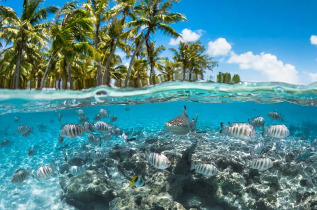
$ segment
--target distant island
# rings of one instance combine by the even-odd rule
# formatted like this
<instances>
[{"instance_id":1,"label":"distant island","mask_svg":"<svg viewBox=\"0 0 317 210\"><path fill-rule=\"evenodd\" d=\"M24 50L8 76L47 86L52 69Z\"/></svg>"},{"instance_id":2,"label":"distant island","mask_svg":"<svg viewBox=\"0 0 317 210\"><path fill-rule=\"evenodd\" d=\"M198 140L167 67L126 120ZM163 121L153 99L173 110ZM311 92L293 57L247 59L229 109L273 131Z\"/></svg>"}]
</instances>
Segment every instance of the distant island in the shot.
<instances>
[{"instance_id":1,"label":"distant island","mask_svg":"<svg viewBox=\"0 0 317 210\"><path fill-rule=\"evenodd\" d=\"M160 32L174 38L182 36L170 25L187 20L183 14L171 11L176 0L137 1L133 0L117 0L114 5L108 1L102 1L90 0L80 5L74 2L68 2L62 7L51 6L41 7L44 0L24 0L22 13L20 16L11 8L0 4L0 88L21 89L39 89L48 88L77 90L95 87L101 85L136 88L174 80L191 81L203 80L206 71L212 71L218 64L213 58L206 54L205 48L200 41L190 42L180 42L177 48L167 48L162 45L158 45L154 39L155 33ZM217 77L217 82L232 84L240 82L239 74L231 77L230 73L224 73L220 72ZM168 50L173 54L170 58L162 56L164 50ZM123 64L122 57L129 59L129 63ZM118 51L125 52L123 56L116 53ZM52 20L47 20L51 15L55 15Z\"/></svg>"}]
</instances>

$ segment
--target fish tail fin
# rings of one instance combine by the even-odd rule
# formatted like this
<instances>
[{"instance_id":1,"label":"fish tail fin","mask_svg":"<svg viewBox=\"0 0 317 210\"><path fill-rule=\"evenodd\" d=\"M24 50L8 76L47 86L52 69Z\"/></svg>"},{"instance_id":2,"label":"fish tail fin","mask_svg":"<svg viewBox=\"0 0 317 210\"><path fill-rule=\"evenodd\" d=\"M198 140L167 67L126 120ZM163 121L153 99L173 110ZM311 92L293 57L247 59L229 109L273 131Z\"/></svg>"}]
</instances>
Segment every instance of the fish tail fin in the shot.
<instances>
[{"instance_id":1,"label":"fish tail fin","mask_svg":"<svg viewBox=\"0 0 317 210\"><path fill-rule=\"evenodd\" d=\"M262 136L266 136L268 131L268 126L267 128L264 124L263 129L263 131Z\"/></svg>"},{"instance_id":2,"label":"fish tail fin","mask_svg":"<svg viewBox=\"0 0 317 210\"><path fill-rule=\"evenodd\" d=\"M228 129L229 127L223 123L221 123L222 131L221 129L220 133L227 133L228 131Z\"/></svg>"},{"instance_id":3,"label":"fish tail fin","mask_svg":"<svg viewBox=\"0 0 317 210\"><path fill-rule=\"evenodd\" d=\"M190 172L191 171L197 169L194 167L196 167L194 163L195 162L191 162Z\"/></svg>"}]
</instances>

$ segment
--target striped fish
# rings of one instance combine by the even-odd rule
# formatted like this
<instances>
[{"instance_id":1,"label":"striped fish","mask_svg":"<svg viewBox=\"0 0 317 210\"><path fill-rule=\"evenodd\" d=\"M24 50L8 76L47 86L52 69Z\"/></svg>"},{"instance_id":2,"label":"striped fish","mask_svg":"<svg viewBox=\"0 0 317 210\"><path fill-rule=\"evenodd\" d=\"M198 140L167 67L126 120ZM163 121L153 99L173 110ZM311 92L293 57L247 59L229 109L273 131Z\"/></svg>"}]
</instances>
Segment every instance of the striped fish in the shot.
<instances>
[{"instance_id":1,"label":"striped fish","mask_svg":"<svg viewBox=\"0 0 317 210\"><path fill-rule=\"evenodd\" d=\"M269 128L265 126L263 128L263 136L267 136L273 138L277 138L279 139L288 137L291 134L286 126L281 124L282 125L270 125Z\"/></svg>"},{"instance_id":2,"label":"striped fish","mask_svg":"<svg viewBox=\"0 0 317 210\"><path fill-rule=\"evenodd\" d=\"M142 187L146 184L145 183L144 181L141 177L137 176L134 176L131 181L130 184L131 186Z\"/></svg>"},{"instance_id":3,"label":"striped fish","mask_svg":"<svg viewBox=\"0 0 317 210\"><path fill-rule=\"evenodd\" d=\"M225 125L224 123L221 123L222 131L221 129L220 133L226 134L233 137L238 138L245 140L251 140L254 136L255 138L257 134L255 130L252 125L245 123L233 123L229 122L230 127Z\"/></svg>"},{"instance_id":4,"label":"striped fish","mask_svg":"<svg viewBox=\"0 0 317 210\"><path fill-rule=\"evenodd\" d=\"M46 179L54 175L55 173L55 171L51 165L43 165L45 166L40 166L42 167L38 168L37 173L37 177L42 179Z\"/></svg>"},{"instance_id":5,"label":"striped fish","mask_svg":"<svg viewBox=\"0 0 317 210\"><path fill-rule=\"evenodd\" d=\"M62 129L60 133L60 136L65 137L71 138L75 138L75 137L84 135L84 133L85 129L83 125L75 124L66 124Z\"/></svg>"},{"instance_id":6,"label":"striped fish","mask_svg":"<svg viewBox=\"0 0 317 210\"><path fill-rule=\"evenodd\" d=\"M260 127L264 126L265 122L265 119L263 117L259 116L257 117L253 117L255 118L248 119L248 121L252 126L256 127Z\"/></svg>"},{"instance_id":7,"label":"striped fish","mask_svg":"<svg viewBox=\"0 0 317 210\"><path fill-rule=\"evenodd\" d=\"M165 169L169 167L170 166L170 162L166 156L162 154L154 153L150 153L146 152L146 158L149 162L151 164L156 168L159 169Z\"/></svg>"},{"instance_id":8,"label":"striped fish","mask_svg":"<svg viewBox=\"0 0 317 210\"><path fill-rule=\"evenodd\" d=\"M205 176L209 177L217 175L218 171L216 167L214 165L210 164L199 164L195 165L192 161L190 170L195 170L196 173L201 174Z\"/></svg>"},{"instance_id":9,"label":"striped fish","mask_svg":"<svg viewBox=\"0 0 317 210\"><path fill-rule=\"evenodd\" d=\"M95 123L95 130L99 132L105 134L103 133L108 133L112 132L112 125L108 123L101 121L99 121Z\"/></svg>"},{"instance_id":10,"label":"striped fish","mask_svg":"<svg viewBox=\"0 0 317 210\"><path fill-rule=\"evenodd\" d=\"M268 117L272 120L281 120L282 121L283 120L283 116L277 112L273 111L273 112L268 113Z\"/></svg>"},{"instance_id":11,"label":"striped fish","mask_svg":"<svg viewBox=\"0 0 317 210\"><path fill-rule=\"evenodd\" d=\"M69 173L74 176L78 176L83 174L86 173L86 167L84 166L71 166L69 169Z\"/></svg>"},{"instance_id":12,"label":"striped fish","mask_svg":"<svg viewBox=\"0 0 317 210\"><path fill-rule=\"evenodd\" d=\"M19 132L22 136L26 137L32 132L31 128L27 125L19 125L17 131L18 129L18 134Z\"/></svg>"},{"instance_id":13,"label":"striped fish","mask_svg":"<svg viewBox=\"0 0 317 210\"><path fill-rule=\"evenodd\" d=\"M253 149L253 151L255 154L259 154L263 151L264 147L264 144L262 143L258 143L258 145L257 143Z\"/></svg>"},{"instance_id":14,"label":"striped fish","mask_svg":"<svg viewBox=\"0 0 317 210\"><path fill-rule=\"evenodd\" d=\"M96 136L91 133L89 133L88 138L88 142L93 145L95 146L99 146L100 148L101 144L101 139L100 138Z\"/></svg>"},{"instance_id":15,"label":"striped fish","mask_svg":"<svg viewBox=\"0 0 317 210\"><path fill-rule=\"evenodd\" d=\"M184 106L183 110L183 114L165 123L166 130L169 132L171 132L178 135L184 135L190 132L193 132L196 128L197 121L198 115L196 115L196 119L190 120L187 114L186 106Z\"/></svg>"},{"instance_id":16,"label":"striped fish","mask_svg":"<svg viewBox=\"0 0 317 210\"><path fill-rule=\"evenodd\" d=\"M26 170L22 169L19 169L15 171L11 180L12 183L19 183L19 184L26 180L28 178L29 174Z\"/></svg>"},{"instance_id":17,"label":"striped fish","mask_svg":"<svg viewBox=\"0 0 317 210\"><path fill-rule=\"evenodd\" d=\"M250 167L253 169L255 169L259 171L264 171L272 167L273 167L273 163L271 159L267 158L258 158L260 159L255 159L251 161Z\"/></svg>"},{"instance_id":18,"label":"striped fish","mask_svg":"<svg viewBox=\"0 0 317 210\"><path fill-rule=\"evenodd\" d=\"M94 132L94 124L90 122L84 122L85 133L86 132Z\"/></svg>"},{"instance_id":19,"label":"striped fish","mask_svg":"<svg viewBox=\"0 0 317 210\"><path fill-rule=\"evenodd\" d=\"M103 151L93 151L91 155L93 160L98 160L107 158L106 157L106 153Z\"/></svg>"},{"instance_id":20,"label":"striped fish","mask_svg":"<svg viewBox=\"0 0 317 210\"><path fill-rule=\"evenodd\" d=\"M85 115L84 111L81 109L80 109L76 111L76 114L80 117L84 117Z\"/></svg>"}]
</instances>

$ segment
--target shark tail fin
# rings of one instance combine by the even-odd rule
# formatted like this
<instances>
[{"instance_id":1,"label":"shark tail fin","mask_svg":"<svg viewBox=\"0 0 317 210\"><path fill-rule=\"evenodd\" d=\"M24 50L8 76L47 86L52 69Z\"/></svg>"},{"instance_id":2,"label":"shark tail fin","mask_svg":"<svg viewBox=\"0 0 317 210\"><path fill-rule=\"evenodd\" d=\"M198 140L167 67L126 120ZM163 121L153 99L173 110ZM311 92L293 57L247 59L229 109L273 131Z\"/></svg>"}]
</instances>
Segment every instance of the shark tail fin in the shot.
<instances>
[{"instance_id":1,"label":"shark tail fin","mask_svg":"<svg viewBox=\"0 0 317 210\"><path fill-rule=\"evenodd\" d=\"M186 106L184 106L183 111L183 115L187 116L187 110Z\"/></svg>"}]
</instances>

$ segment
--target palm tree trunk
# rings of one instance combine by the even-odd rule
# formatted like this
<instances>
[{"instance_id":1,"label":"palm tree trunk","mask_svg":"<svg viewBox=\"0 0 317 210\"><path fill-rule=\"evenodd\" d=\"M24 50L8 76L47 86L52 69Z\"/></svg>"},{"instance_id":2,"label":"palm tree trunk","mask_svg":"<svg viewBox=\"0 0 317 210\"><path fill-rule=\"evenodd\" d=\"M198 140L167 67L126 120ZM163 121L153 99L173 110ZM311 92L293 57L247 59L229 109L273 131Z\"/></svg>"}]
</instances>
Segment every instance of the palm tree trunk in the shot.
<instances>
[{"instance_id":1,"label":"palm tree trunk","mask_svg":"<svg viewBox=\"0 0 317 210\"><path fill-rule=\"evenodd\" d=\"M62 81L62 87L63 91L65 89L67 89L67 75L65 65L65 60L63 66Z\"/></svg>"},{"instance_id":2,"label":"palm tree trunk","mask_svg":"<svg viewBox=\"0 0 317 210\"><path fill-rule=\"evenodd\" d=\"M191 81L192 74L192 70L190 68L189 73L189 81Z\"/></svg>"},{"instance_id":3,"label":"palm tree trunk","mask_svg":"<svg viewBox=\"0 0 317 210\"><path fill-rule=\"evenodd\" d=\"M69 61L66 61L67 65L67 72L70 84L70 88L72 91L73 87L73 82L71 77L70 66Z\"/></svg>"},{"instance_id":4,"label":"palm tree trunk","mask_svg":"<svg viewBox=\"0 0 317 210\"><path fill-rule=\"evenodd\" d=\"M19 89L19 85L20 69L21 59L23 47L22 49L22 43L21 43L17 46L19 46L18 49L18 54L16 64L15 79L15 89Z\"/></svg>"},{"instance_id":5,"label":"palm tree trunk","mask_svg":"<svg viewBox=\"0 0 317 210\"><path fill-rule=\"evenodd\" d=\"M185 81L186 68L183 68L183 81Z\"/></svg>"},{"instance_id":6,"label":"palm tree trunk","mask_svg":"<svg viewBox=\"0 0 317 210\"><path fill-rule=\"evenodd\" d=\"M100 22L99 20L101 19L99 19L96 24L96 28L94 40L94 45L96 51L98 47L99 37L99 32ZM101 65L99 60L97 60L97 76L96 80L97 86L101 85Z\"/></svg>"},{"instance_id":7,"label":"palm tree trunk","mask_svg":"<svg viewBox=\"0 0 317 210\"><path fill-rule=\"evenodd\" d=\"M126 77L125 82L125 88L128 87L129 78L133 64L136 56L139 52L144 42L148 37L150 33L150 30L148 29L147 33L141 41L134 52L131 58L129 66Z\"/></svg>"},{"instance_id":8,"label":"palm tree trunk","mask_svg":"<svg viewBox=\"0 0 317 210\"><path fill-rule=\"evenodd\" d=\"M53 62L53 53L50 57L47 67L46 67L44 75L42 79L40 88L43 89L41 88L45 88L44 87L46 80L47 77L51 68L51 66Z\"/></svg>"}]
</instances>

